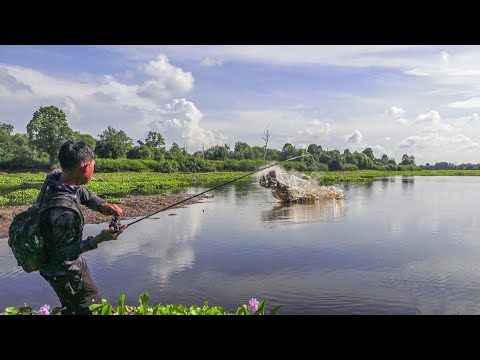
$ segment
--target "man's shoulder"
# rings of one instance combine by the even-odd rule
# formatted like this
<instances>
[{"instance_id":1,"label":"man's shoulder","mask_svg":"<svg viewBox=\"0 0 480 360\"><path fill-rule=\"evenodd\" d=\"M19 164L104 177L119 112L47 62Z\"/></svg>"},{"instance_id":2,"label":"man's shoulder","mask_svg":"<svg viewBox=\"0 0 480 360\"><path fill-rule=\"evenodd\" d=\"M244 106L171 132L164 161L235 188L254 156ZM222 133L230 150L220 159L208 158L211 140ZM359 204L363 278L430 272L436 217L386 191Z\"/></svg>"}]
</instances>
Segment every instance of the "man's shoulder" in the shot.
<instances>
[{"instance_id":1,"label":"man's shoulder","mask_svg":"<svg viewBox=\"0 0 480 360\"><path fill-rule=\"evenodd\" d=\"M77 217L82 217L81 209L80 208L75 200L71 198L66 196L50 198L44 205L41 213L46 213L49 218L54 221L61 216L66 220L73 219Z\"/></svg>"}]
</instances>

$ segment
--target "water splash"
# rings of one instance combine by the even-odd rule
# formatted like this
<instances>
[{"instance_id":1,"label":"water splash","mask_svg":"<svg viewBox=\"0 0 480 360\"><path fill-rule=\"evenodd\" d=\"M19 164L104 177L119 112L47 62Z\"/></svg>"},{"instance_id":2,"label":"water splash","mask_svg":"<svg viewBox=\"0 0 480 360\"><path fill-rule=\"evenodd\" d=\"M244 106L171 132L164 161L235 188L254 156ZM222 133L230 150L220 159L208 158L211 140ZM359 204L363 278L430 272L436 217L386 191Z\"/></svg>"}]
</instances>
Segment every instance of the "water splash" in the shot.
<instances>
[{"instance_id":1,"label":"water splash","mask_svg":"<svg viewBox=\"0 0 480 360\"><path fill-rule=\"evenodd\" d=\"M262 174L258 180L260 185L271 189L274 197L279 201L285 202L306 200L329 199L343 199L344 195L343 190L336 186L322 186L318 184L318 182L303 174L300 176L294 173L288 173L279 166L275 166L270 170Z\"/></svg>"}]
</instances>

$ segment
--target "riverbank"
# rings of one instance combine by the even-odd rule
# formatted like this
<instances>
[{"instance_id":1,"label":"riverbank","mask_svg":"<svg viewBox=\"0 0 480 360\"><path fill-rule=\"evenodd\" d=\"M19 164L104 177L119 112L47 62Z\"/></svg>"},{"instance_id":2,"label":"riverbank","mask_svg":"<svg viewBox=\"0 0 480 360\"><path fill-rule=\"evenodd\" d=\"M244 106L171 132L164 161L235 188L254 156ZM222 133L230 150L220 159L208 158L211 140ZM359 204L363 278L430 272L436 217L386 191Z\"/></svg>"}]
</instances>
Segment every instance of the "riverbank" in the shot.
<instances>
[{"instance_id":1,"label":"riverbank","mask_svg":"<svg viewBox=\"0 0 480 360\"><path fill-rule=\"evenodd\" d=\"M118 205L125 211L120 221L131 219L136 217L148 215L175 203L189 198L194 195L189 194L170 194L166 195L131 195L123 198L123 203ZM0 238L8 238L8 230L14 216L16 214L27 209L31 205L23 205L21 206L16 206L0 207ZM106 216L82 206L82 208L85 220L85 224L96 224L110 221L112 216ZM213 195L201 195L173 207L170 209L180 208L200 202L204 199L213 197Z\"/></svg>"}]
</instances>

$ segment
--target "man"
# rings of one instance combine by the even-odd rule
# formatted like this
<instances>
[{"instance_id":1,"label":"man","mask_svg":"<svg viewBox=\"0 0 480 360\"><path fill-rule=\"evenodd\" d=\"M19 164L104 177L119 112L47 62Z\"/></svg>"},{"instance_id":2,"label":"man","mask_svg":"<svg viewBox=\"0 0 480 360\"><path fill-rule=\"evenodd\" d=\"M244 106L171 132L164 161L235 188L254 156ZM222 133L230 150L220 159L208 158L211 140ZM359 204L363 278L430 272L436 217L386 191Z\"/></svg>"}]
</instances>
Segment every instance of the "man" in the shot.
<instances>
[{"instance_id":1,"label":"man","mask_svg":"<svg viewBox=\"0 0 480 360\"><path fill-rule=\"evenodd\" d=\"M57 294L62 306L62 314L92 314L88 307L93 304L101 302L101 297L87 265L81 253L97 248L99 243L117 239L127 226L125 225L116 230L112 227L102 230L100 234L83 239L83 230L84 220L80 209L82 204L105 215L113 215L120 216L123 211L118 205L108 203L88 190L84 186L93 176L95 164L95 154L89 145L81 141L68 140L62 145L59 151L59 159L62 170L55 169L47 176L44 186L45 190L41 206L47 206L53 203L64 202L65 206L48 208L40 214L40 227L44 240L47 257L46 263L40 267L40 273L49 283Z\"/></svg>"}]
</instances>

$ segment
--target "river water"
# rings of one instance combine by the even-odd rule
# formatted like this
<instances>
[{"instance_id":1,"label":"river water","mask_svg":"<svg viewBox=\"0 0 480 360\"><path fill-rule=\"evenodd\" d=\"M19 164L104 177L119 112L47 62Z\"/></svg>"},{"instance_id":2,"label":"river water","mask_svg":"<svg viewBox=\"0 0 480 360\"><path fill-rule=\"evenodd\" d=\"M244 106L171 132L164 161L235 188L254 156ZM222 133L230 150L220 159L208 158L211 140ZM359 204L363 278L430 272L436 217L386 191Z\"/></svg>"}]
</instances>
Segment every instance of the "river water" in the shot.
<instances>
[{"instance_id":1,"label":"river water","mask_svg":"<svg viewBox=\"0 0 480 360\"><path fill-rule=\"evenodd\" d=\"M267 313L273 306L281 305L280 314L480 314L480 227L479 216L480 182L477 177L394 177L367 184L340 185L346 195L344 200L321 200L308 204L279 205L268 190L260 187L255 180L240 181L211 192L215 196L185 208L169 210L137 223L125 231L118 241L102 243L99 248L84 254L103 297L116 304L120 295L125 292L127 304L138 305L138 296L145 291L150 295L150 304L164 304L202 305L205 300L212 306L221 306L232 312L253 297L266 301ZM10 306L22 306L25 302L37 309L44 304L60 306L53 291L38 273L25 274L17 265L5 238L0 243L0 309ZM97 235L105 224L85 225L84 236ZM190 188L183 191L194 195L204 188Z\"/></svg>"}]
</instances>

